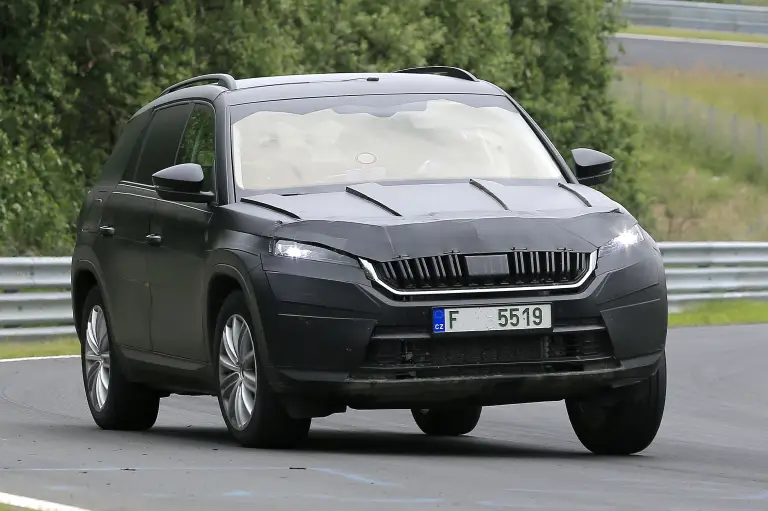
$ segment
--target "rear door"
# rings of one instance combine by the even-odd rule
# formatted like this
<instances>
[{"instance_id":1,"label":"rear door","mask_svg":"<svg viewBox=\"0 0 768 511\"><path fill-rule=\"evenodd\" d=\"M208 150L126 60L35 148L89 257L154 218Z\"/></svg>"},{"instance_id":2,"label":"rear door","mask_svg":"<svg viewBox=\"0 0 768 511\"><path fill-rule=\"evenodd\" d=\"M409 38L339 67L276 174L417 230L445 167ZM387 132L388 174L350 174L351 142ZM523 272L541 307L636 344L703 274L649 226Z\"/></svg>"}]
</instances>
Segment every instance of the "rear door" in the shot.
<instances>
[{"instance_id":1,"label":"rear door","mask_svg":"<svg viewBox=\"0 0 768 511\"><path fill-rule=\"evenodd\" d=\"M114 169L116 175L104 177L106 182L112 181L110 188L102 188L94 201L103 200L86 213L82 228L94 233L93 247L101 272L101 285L115 341L122 345L149 350L150 344L148 329L149 292L145 258L142 254L144 233L148 226L149 215L154 203L141 191L130 184L140 155L150 115L139 115L129 123L115 151L122 146L130 144L130 148L123 147L124 154L120 169Z\"/></svg>"},{"instance_id":2,"label":"rear door","mask_svg":"<svg viewBox=\"0 0 768 511\"><path fill-rule=\"evenodd\" d=\"M110 299L109 304L114 333L117 342L126 346L148 351L152 349L150 324L152 296L148 255L151 251L150 218L157 204L157 196L151 182L151 177L154 172L168 166L174 161L181 135L192 107L190 103L158 108L153 113L136 157L136 162L117 185L106 203L99 228L102 240L102 254L99 258L107 283Z\"/></svg>"},{"instance_id":3,"label":"rear door","mask_svg":"<svg viewBox=\"0 0 768 511\"><path fill-rule=\"evenodd\" d=\"M150 277L153 296L151 317L153 347L156 352L176 358L205 362L209 358L205 343L203 316L206 286L203 271L208 242L208 227L216 205L168 201L159 199L150 222L151 232L162 240L150 257ZM199 163L203 169L205 177L202 191L216 192L214 175L215 147L215 112L210 104L200 102L195 105L181 141L175 164L186 163Z\"/></svg>"}]
</instances>

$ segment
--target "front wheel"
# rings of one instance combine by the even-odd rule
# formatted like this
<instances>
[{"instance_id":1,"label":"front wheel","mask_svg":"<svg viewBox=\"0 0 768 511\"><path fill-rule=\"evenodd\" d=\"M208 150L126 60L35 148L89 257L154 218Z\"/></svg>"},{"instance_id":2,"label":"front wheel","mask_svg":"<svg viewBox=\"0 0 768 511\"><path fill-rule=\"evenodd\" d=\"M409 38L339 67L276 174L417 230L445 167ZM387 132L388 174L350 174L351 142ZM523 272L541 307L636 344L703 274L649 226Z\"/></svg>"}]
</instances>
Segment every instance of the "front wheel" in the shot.
<instances>
[{"instance_id":1,"label":"front wheel","mask_svg":"<svg viewBox=\"0 0 768 511\"><path fill-rule=\"evenodd\" d=\"M466 434L472 431L478 424L482 409L480 406L459 406L455 407L450 407L427 409L412 409L411 413L417 425L425 434L435 436L457 436Z\"/></svg>"},{"instance_id":2,"label":"front wheel","mask_svg":"<svg viewBox=\"0 0 768 511\"><path fill-rule=\"evenodd\" d=\"M219 312L215 334L216 375L219 387L218 398L222 414L230 434L244 447L292 448L307 436L312 419L295 419L290 417L280 402L279 397L271 387L259 363L251 318L243 293L236 290L226 299Z\"/></svg>"},{"instance_id":3,"label":"front wheel","mask_svg":"<svg viewBox=\"0 0 768 511\"><path fill-rule=\"evenodd\" d=\"M595 454L626 455L637 453L647 448L654 440L660 426L665 405L667 373L665 353L662 356L657 372L647 380L628 387L610 391L616 394L616 399L606 403L605 398L610 396L602 396L585 400L566 400L567 412L575 433L583 445Z\"/></svg>"}]
</instances>

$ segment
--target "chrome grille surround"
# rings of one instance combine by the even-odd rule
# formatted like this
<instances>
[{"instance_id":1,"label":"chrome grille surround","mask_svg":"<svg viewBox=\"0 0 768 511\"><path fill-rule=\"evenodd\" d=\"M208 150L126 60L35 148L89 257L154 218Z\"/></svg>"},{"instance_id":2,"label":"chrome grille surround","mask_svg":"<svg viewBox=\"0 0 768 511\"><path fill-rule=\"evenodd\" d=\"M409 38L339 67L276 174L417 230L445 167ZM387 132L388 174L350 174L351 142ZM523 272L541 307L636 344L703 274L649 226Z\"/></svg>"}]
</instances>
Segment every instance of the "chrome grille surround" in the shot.
<instances>
[{"instance_id":1,"label":"chrome grille surround","mask_svg":"<svg viewBox=\"0 0 768 511\"><path fill-rule=\"evenodd\" d=\"M580 288L594 272L597 261L597 252L589 253L561 250L557 251L512 251L507 253L509 268L509 275L484 278L469 277L464 257L486 254L450 254L437 256L410 258L384 262L371 262L361 258L361 263L369 278L391 293L400 296L439 295L559 290Z\"/></svg>"}]
</instances>

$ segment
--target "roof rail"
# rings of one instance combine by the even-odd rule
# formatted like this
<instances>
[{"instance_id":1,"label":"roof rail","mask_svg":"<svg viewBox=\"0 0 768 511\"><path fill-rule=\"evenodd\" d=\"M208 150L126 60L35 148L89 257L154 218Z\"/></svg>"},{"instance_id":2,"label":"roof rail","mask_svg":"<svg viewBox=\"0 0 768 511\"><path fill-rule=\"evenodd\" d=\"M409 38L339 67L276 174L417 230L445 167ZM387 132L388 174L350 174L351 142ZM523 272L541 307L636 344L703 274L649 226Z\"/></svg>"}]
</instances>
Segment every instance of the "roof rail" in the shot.
<instances>
[{"instance_id":1,"label":"roof rail","mask_svg":"<svg viewBox=\"0 0 768 511\"><path fill-rule=\"evenodd\" d=\"M199 76L184 80L169 87L162 92L160 96L164 95L173 91L178 90L194 83L216 80L218 85L220 85L230 90L237 90L237 84L234 78L230 74L217 73L215 74L208 74Z\"/></svg>"},{"instance_id":2,"label":"roof rail","mask_svg":"<svg viewBox=\"0 0 768 511\"><path fill-rule=\"evenodd\" d=\"M396 71L394 72L399 73L426 74L433 74L452 77L472 81L479 81L474 75L460 68L444 66L425 66L421 67L409 68Z\"/></svg>"}]
</instances>

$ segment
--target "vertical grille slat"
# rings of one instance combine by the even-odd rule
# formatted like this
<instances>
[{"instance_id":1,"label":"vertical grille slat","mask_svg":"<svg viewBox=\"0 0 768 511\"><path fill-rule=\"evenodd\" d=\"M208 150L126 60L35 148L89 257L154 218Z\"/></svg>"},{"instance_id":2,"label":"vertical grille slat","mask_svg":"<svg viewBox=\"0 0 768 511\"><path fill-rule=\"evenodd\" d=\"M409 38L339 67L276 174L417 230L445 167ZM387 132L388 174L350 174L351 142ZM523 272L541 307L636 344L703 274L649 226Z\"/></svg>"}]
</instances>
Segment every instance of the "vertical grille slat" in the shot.
<instances>
[{"instance_id":1,"label":"vertical grille slat","mask_svg":"<svg viewBox=\"0 0 768 511\"><path fill-rule=\"evenodd\" d=\"M391 287L400 290L423 290L453 288L481 288L534 286L545 288L549 286L575 283L584 277L589 268L589 254L564 250L550 251L533 251L515 250L506 255L510 270L508 275L470 275L467 271L466 255L451 254L403 259L373 264L377 275L385 283Z\"/></svg>"},{"instance_id":2,"label":"vertical grille slat","mask_svg":"<svg viewBox=\"0 0 768 511\"><path fill-rule=\"evenodd\" d=\"M437 257L436 260L439 266L440 271L443 281L447 280L448 276L441 257ZM445 285L445 282L443 282L443 285Z\"/></svg>"},{"instance_id":3,"label":"vertical grille slat","mask_svg":"<svg viewBox=\"0 0 768 511\"><path fill-rule=\"evenodd\" d=\"M447 264L445 264L446 268L448 268L450 272L450 277L455 280L457 276L457 272L455 267L453 259L451 256L447 256Z\"/></svg>"},{"instance_id":4,"label":"vertical grille slat","mask_svg":"<svg viewBox=\"0 0 768 511\"><path fill-rule=\"evenodd\" d=\"M427 262L427 260L423 258L421 258L417 260L417 264L419 265L422 270L426 280L431 281L432 279Z\"/></svg>"},{"instance_id":5,"label":"vertical grille slat","mask_svg":"<svg viewBox=\"0 0 768 511\"><path fill-rule=\"evenodd\" d=\"M461 267L459 256L455 254L451 256L456 259L455 260L457 271L457 275L459 278L463 277Z\"/></svg>"}]
</instances>

